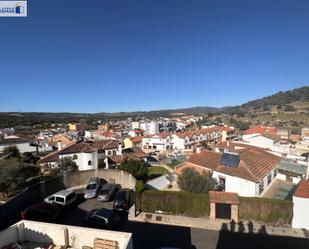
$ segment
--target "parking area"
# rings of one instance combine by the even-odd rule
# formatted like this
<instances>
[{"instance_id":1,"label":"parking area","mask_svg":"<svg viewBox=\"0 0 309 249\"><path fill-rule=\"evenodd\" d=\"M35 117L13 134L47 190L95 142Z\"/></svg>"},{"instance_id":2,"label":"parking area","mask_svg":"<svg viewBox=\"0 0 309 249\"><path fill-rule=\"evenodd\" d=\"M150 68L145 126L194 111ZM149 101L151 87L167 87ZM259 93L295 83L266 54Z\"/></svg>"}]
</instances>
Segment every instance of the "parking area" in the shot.
<instances>
[{"instance_id":1,"label":"parking area","mask_svg":"<svg viewBox=\"0 0 309 249\"><path fill-rule=\"evenodd\" d=\"M88 226L83 220L88 214L90 212L95 209L99 209L104 208L111 210L113 210L113 201L105 202L100 201L95 198L91 199L84 199L84 189L80 189L78 190L74 190L77 195L77 199L75 204L68 208L63 210L60 215L55 221L54 219L54 223L70 225L79 226ZM119 214L121 218L117 230L122 228L126 223L127 225L127 213L125 212L121 212L123 213L119 213Z\"/></svg>"}]
</instances>

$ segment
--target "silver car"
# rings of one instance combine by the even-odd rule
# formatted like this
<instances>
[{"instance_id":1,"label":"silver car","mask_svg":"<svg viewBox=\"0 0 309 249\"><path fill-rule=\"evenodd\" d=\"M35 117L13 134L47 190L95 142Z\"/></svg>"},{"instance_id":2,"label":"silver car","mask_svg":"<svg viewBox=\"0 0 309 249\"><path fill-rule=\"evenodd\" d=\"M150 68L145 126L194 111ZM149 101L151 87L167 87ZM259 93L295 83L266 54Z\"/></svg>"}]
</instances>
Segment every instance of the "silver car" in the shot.
<instances>
[{"instance_id":1,"label":"silver car","mask_svg":"<svg viewBox=\"0 0 309 249\"><path fill-rule=\"evenodd\" d=\"M86 199L95 198L97 196L100 186L100 179L97 177L91 177L85 189L84 198Z\"/></svg>"},{"instance_id":2,"label":"silver car","mask_svg":"<svg viewBox=\"0 0 309 249\"><path fill-rule=\"evenodd\" d=\"M118 188L116 184L106 183L101 189L99 192L97 199L101 201L110 201L116 192L117 192Z\"/></svg>"}]
</instances>

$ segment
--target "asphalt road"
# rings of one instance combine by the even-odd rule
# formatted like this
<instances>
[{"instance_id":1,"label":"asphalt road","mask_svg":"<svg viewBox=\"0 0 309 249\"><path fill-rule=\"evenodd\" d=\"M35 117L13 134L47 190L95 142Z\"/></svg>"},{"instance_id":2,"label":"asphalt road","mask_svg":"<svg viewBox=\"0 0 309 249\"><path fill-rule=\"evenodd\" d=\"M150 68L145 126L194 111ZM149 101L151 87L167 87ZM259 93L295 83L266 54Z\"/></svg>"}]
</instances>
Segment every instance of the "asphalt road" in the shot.
<instances>
[{"instance_id":1,"label":"asphalt road","mask_svg":"<svg viewBox=\"0 0 309 249\"><path fill-rule=\"evenodd\" d=\"M242 249L254 248L261 249L271 248L290 249L309 249L309 240L296 238L286 237L270 236L263 234L256 235L250 234L240 234L236 232L217 231L184 227L132 222L128 221L126 212L121 215L122 218L119 227L115 230L120 231L129 232L133 234L133 243L134 249L151 249L163 247L170 247L186 249L227 249L231 248ZM60 217L54 222L56 223L79 226L87 226L83 223L83 219L87 214L91 210L104 207L107 208L112 209L112 202L105 203L95 200L97 199L84 200L82 196L82 191L78 191L78 198L77 205L64 211Z\"/></svg>"}]
</instances>

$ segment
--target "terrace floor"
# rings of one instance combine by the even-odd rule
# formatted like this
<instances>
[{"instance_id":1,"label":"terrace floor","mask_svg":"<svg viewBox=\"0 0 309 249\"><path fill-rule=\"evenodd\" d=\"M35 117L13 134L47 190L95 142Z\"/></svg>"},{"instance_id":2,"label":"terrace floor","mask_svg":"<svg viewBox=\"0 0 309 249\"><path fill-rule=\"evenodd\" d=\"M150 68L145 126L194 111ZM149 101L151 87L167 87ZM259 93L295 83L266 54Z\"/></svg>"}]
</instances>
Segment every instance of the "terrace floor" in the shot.
<instances>
[{"instance_id":1,"label":"terrace floor","mask_svg":"<svg viewBox=\"0 0 309 249\"><path fill-rule=\"evenodd\" d=\"M296 188L296 185L291 182L284 181L282 180L276 179L272 185L270 187L263 195L262 197L267 198L277 199L288 200L292 200L292 197L294 192Z\"/></svg>"}]
</instances>

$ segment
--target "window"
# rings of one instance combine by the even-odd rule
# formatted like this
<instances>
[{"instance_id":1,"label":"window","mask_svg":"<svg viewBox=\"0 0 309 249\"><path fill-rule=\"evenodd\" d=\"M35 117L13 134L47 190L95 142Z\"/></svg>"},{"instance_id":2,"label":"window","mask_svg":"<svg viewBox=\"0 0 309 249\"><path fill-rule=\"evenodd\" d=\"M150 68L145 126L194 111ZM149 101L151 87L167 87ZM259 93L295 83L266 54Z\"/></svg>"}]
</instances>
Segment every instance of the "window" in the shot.
<instances>
[{"instance_id":1,"label":"window","mask_svg":"<svg viewBox=\"0 0 309 249\"><path fill-rule=\"evenodd\" d=\"M50 201L54 201L55 197L53 196L52 196L47 199Z\"/></svg>"},{"instance_id":2,"label":"window","mask_svg":"<svg viewBox=\"0 0 309 249\"><path fill-rule=\"evenodd\" d=\"M113 150L113 155L116 155L116 150Z\"/></svg>"},{"instance_id":3,"label":"window","mask_svg":"<svg viewBox=\"0 0 309 249\"><path fill-rule=\"evenodd\" d=\"M108 151L108 156L111 156L112 154L112 152L110 151Z\"/></svg>"},{"instance_id":4,"label":"window","mask_svg":"<svg viewBox=\"0 0 309 249\"><path fill-rule=\"evenodd\" d=\"M64 203L64 198L62 197L57 197L56 196L55 201L59 203Z\"/></svg>"},{"instance_id":5,"label":"window","mask_svg":"<svg viewBox=\"0 0 309 249\"><path fill-rule=\"evenodd\" d=\"M88 162L88 165L92 165L92 161L90 159Z\"/></svg>"},{"instance_id":6,"label":"window","mask_svg":"<svg viewBox=\"0 0 309 249\"><path fill-rule=\"evenodd\" d=\"M277 169L275 169L273 175L274 173L274 179L276 177L277 173Z\"/></svg>"},{"instance_id":7,"label":"window","mask_svg":"<svg viewBox=\"0 0 309 249\"><path fill-rule=\"evenodd\" d=\"M272 177L271 173L269 173L267 179L267 184L269 185L271 183Z\"/></svg>"},{"instance_id":8,"label":"window","mask_svg":"<svg viewBox=\"0 0 309 249\"><path fill-rule=\"evenodd\" d=\"M260 182L259 187L259 194L261 194L264 190L264 182L262 182L264 181Z\"/></svg>"},{"instance_id":9,"label":"window","mask_svg":"<svg viewBox=\"0 0 309 249\"><path fill-rule=\"evenodd\" d=\"M70 193L67 197L67 201L68 201L74 198L75 197L75 193Z\"/></svg>"},{"instance_id":10,"label":"window","mask_svg":"<svg viewBox=\"0 0 309 249\"><path fill-rule=\"evenodd\" d=\"M77 155L73 155L73 160L77 160L78 158L78 156Z\"/></svg>"}]
</instances>

